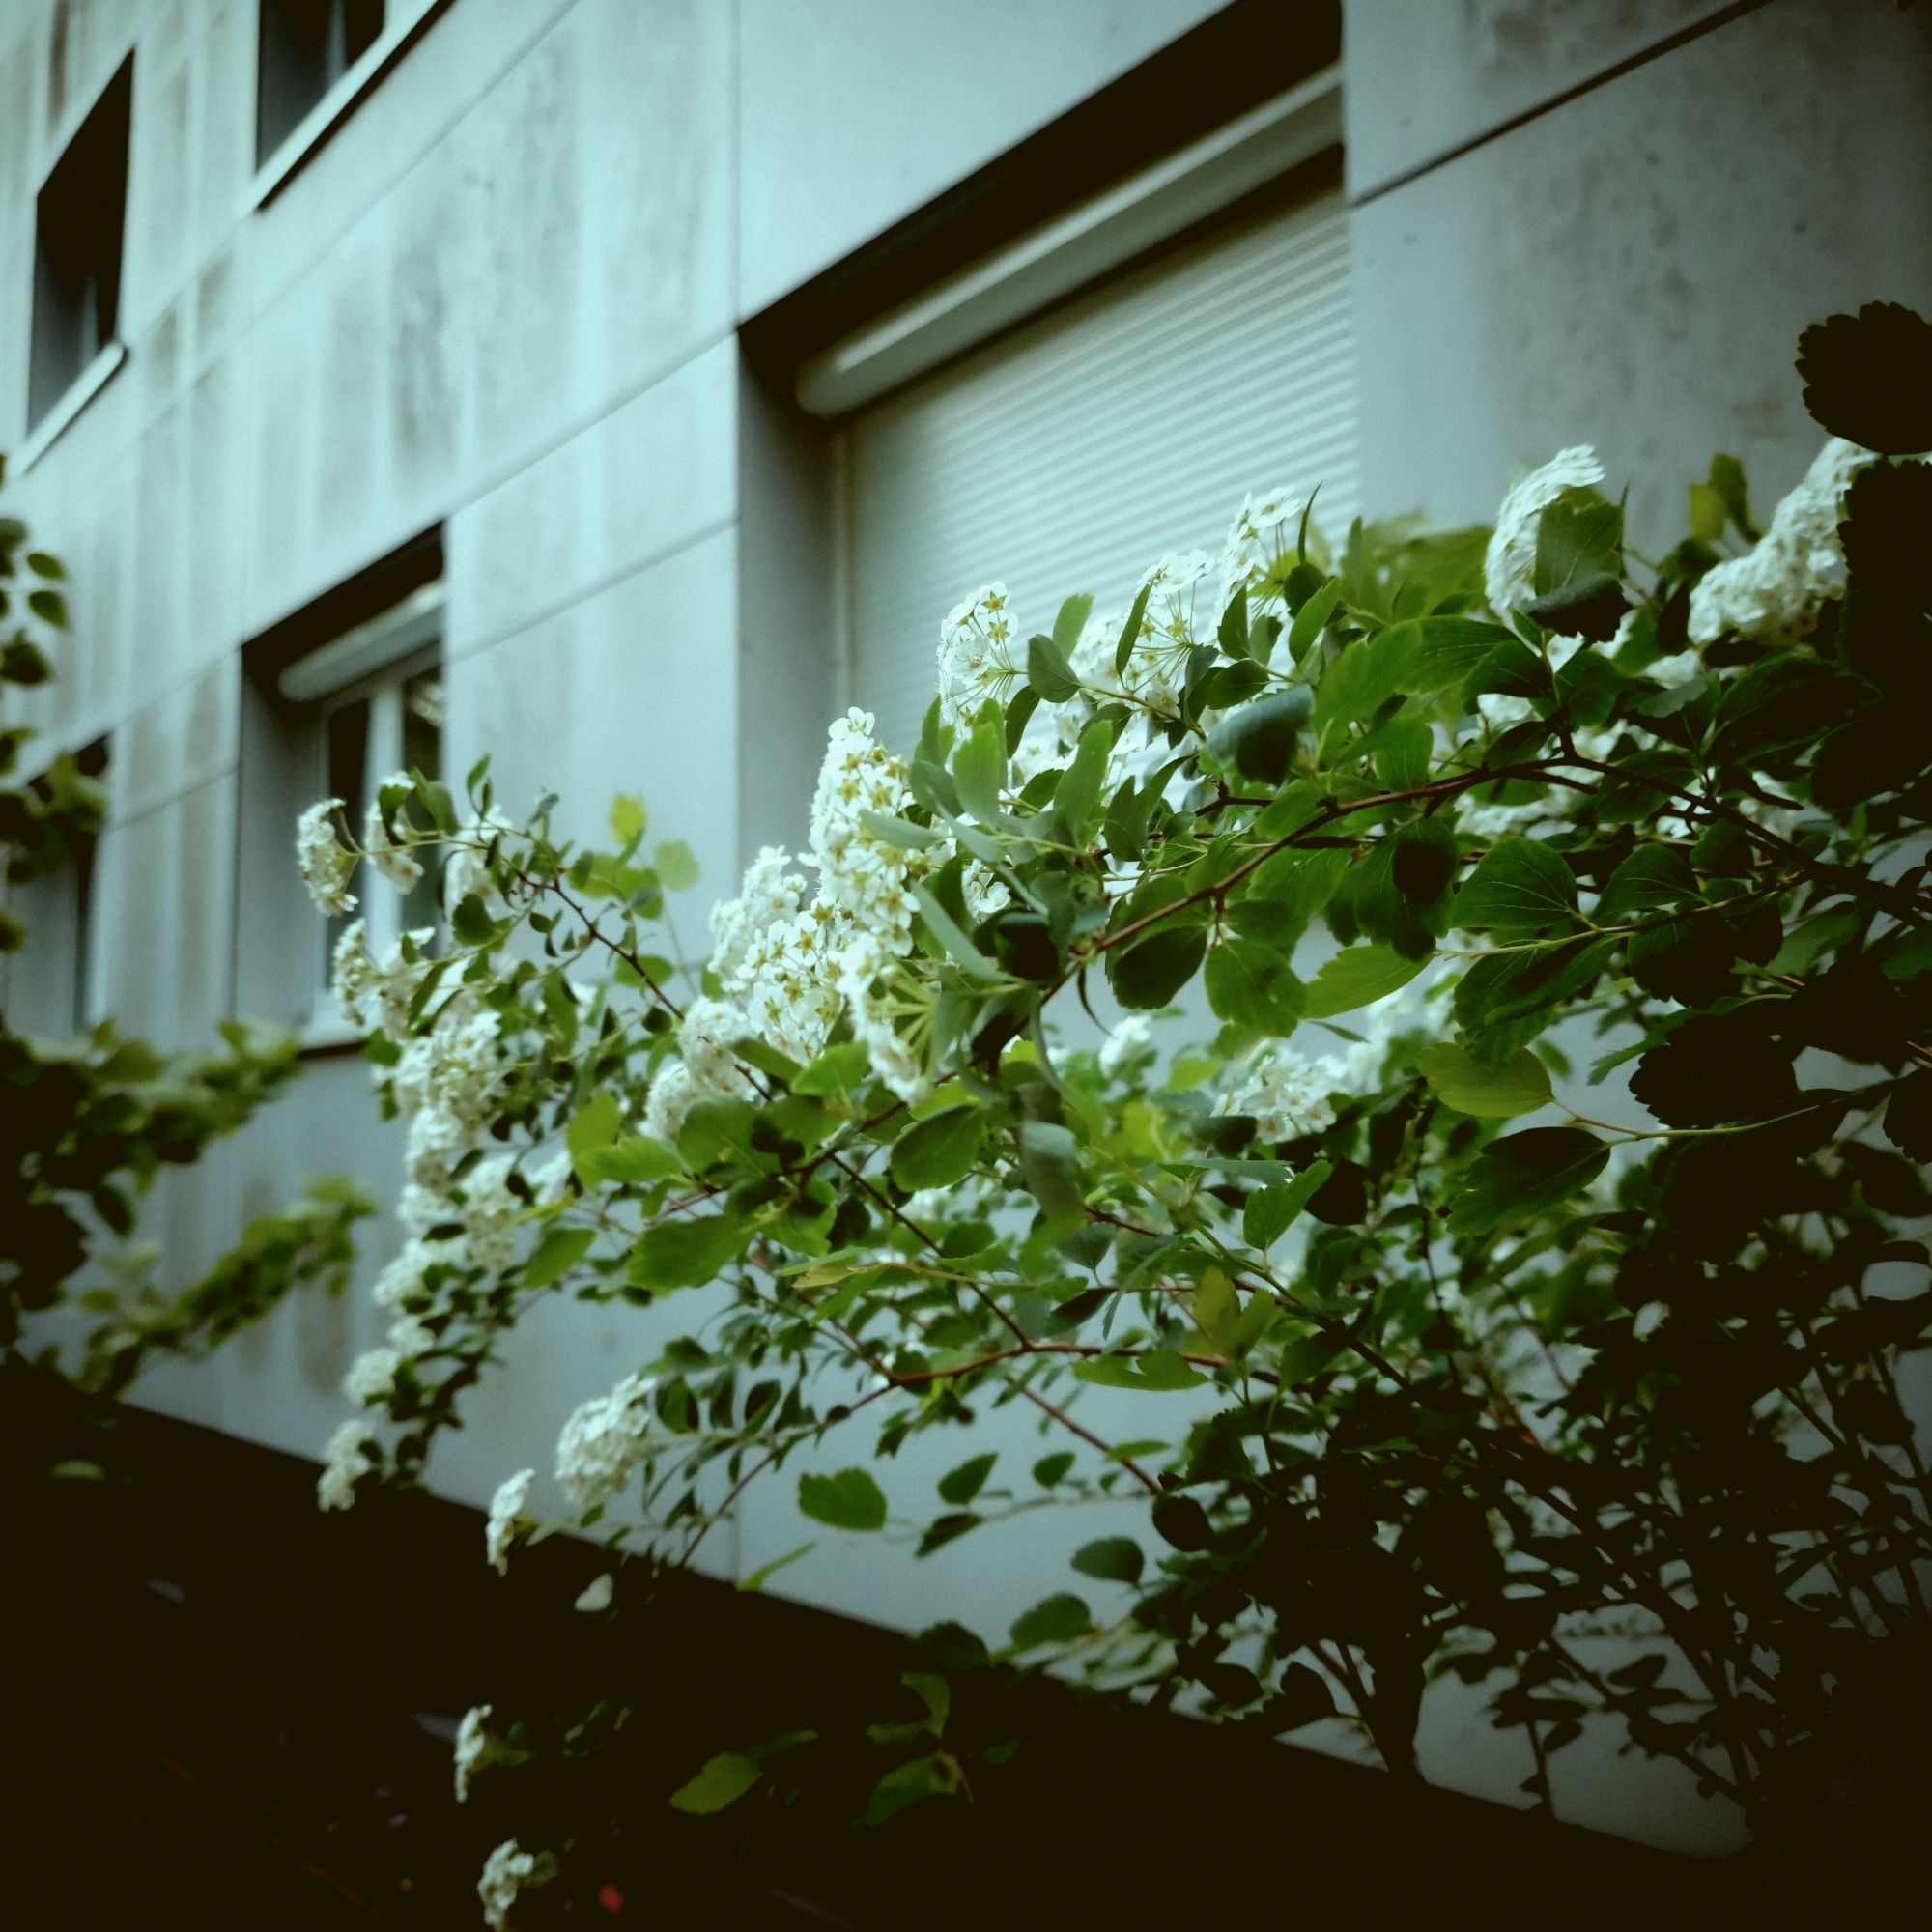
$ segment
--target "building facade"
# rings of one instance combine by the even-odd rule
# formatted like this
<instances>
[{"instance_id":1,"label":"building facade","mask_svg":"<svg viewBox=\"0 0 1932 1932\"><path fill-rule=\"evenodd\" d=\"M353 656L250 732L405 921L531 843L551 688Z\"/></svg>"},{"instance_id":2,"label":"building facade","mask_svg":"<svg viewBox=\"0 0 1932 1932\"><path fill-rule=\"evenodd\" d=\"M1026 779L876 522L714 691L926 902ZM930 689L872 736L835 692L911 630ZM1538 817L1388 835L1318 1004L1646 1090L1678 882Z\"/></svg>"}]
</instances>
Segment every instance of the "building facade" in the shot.
<instances>
[{"instance_id":1,"label":"building facade","mask_svg":"<svg viewBox=\"0 0 1932 1932\"><path fill-rule=\"evenodd\" d=\"M1486 520L1514 471L1573 441L1596 443L1643 540L1676 533L1686 484L1726 448L1772 501L1816 450L1790 364L1804 324L1881 297L1932 310L1932 14L1881 0L24 0L0 12L0 434L14 507L70 566L73 642L35 719L44 744L104 756L111 813L87 877L37 889L36 943L5 982L13 1023L54 1029L104 1013L169 1045L191 1046L236 1011L301 1029L313 1063L293 1095L157 1197L149 1227L184 1274L315 1173L348 1168L389 1194L401 1151L322 996L326 942L293 869L294 811L403 763L460 776L485 753L511 810L555 790L565 834L595 837L613 793L635 792L702 868L672 910L690 939L760 843L800 838L827 717L860 701L902 743L924 704L939 616L980 581L1003 576L1028 612L1080 590L1124 601L1137 569L1167 549L1215 545L1248 488L1322 483L1319 517L1337 535L1354 513ZM519 1329L516 1361L437 1456L435 1486L472 1503L525 1463L547 1471L559 1422L692 1317L561 1304ZM342 1415L341 1374L384 1321L365 1300L302 1296L206 1364L156 1372L138 1399L242 1437L312 1454ZM974 1611L998 1628L1037 1593L1019 1544L1008 1577L943 1550L895 1597L823 1549L781 1579L801 1596L882 1622ZM1671 1843L1694 1838L1675 1775L1583 1770L1572 1815ZM1424 1734L1432 1775L1513 1793L1474 1707L1443 1706ZM800 1541L788 1493L751 1492L715 1563L744 1575Z\"/></svg>"}]
</instances>

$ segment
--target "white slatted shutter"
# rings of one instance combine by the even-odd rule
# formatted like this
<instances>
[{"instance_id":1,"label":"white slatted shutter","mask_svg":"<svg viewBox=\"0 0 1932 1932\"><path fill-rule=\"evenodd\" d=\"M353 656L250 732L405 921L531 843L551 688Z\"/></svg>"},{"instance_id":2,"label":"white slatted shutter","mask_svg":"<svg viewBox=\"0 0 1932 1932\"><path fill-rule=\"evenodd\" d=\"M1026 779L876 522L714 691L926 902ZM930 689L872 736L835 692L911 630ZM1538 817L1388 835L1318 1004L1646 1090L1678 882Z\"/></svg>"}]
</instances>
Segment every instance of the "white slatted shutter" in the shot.
<instances>
[{"instance_id":1,"label":"white slatted shutter","mask_svg":"<svg viewBox=\"0 0 1932 1932\"><path fill-rule=\"evenodd\" d=\"M954 603L989 580L1006 582L1025 634L1049 628L1062 598L1089 591L1101 611L1123 610L1141 574L1165 552L1200 548L1216 556L1247 490L1321 485L1315 520L1336 542L1355 512L1353 354L1346 213L1338 195L1243 219L1136 268L985 346L856 417L844 432L849 699L875 711L886 742L908 750L932 696L938 623Z\"/></svg>"}]
</instances>

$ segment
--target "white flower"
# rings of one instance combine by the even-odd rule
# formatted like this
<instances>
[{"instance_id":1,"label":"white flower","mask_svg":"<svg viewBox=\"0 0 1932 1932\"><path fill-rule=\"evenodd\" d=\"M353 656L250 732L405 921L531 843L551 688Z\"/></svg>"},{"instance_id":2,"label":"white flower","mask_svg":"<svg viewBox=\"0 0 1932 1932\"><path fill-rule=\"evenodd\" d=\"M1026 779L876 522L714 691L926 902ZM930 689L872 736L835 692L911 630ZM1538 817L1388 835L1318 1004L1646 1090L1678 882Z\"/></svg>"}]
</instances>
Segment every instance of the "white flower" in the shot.
<instances>
[{"instance_id":1,"label":"white flower","mask_svg":"<svg viewBox=\"0 0 1932 1932\"><path fill-rule=\"evenodd\" d=\"M945 1219L957 1205L957 1189L935 1188L920 1188L907 1198L900 1210L907 1218L923 1229L929 1223Z\"/></svg>"},{"instance_id":2,"label":"white flower","mask_svg":"<svg viewBox=\"0 0 1932 1932\"><path fill-rule=\"evenodd\" d=\"M570 1150L566 1147L554 1151L552 1156L531 1170L526 1177L533 1200L542 1205L566 1201L570 1195L570 1183L574 1175L574 1162Z\"/></svg>"},{"instance_id":3,"label":"white flower","mask_svg":"<svg viewBox=\"0 0 1932 1932\"><path fill-rule=\"evenodd\" d=\"M891 951L904 954L912 950L911 929L917 906L909 882L930 865L927 857L881 839L865 823L866 812L897 817L911 798L902 762L874 742L872 715L854 708L832 724L811 808L810 842L826 899Z\"/></svg>"},{"instance_id":4,"label":"white flower","mask_svg":"<svg viewBox=\"0 0 1932 1932\"><path fill-rule=\"evenodd\" d=\"M461 1720L454 1747L454 1786L457 1803L466 1802L471 1776L486 1757L489 1742L483 1721L492 1714L493 1706L486 1704L469 1710Z\"/></svg>"},{"instance_id":5,"label":"white flower","mask_svg":"<svg viewBox=\"0 0 1932 1932\"><path fill-rule=\"evenodd\" d=\"M806 890L806 880L790 870L791 855L781 847L764 846L744 874L738 896L714 905L710 917L714 944L710 966L728 991L743 992L750 979L746 963L753 948L773 926L797 919Z\"/></svg>"},{"instance_id":6,"label":"white flower","mask_svg":"<svg viewBox=\"0 0 1932 1932\"><path fill-rule=\"evenodd\" d=\"M357 919L351 922L339 935L331 955L330 985L344 1017L353 1022L359 1022L362 1003L373 987L375 976L374 962L367 950L364 921Z\"/></svg>"},{"instance_id":7,"label":"white flower","mask_svg":"<svg viewBox=\"0 0 1932 1932\"><path fill-rule=\"evenodd\" d=\"M437 1346L437 1336L418 1316L405 1313L392 1321L386 1333L387 1344L400 1360L414 1360L427 1353Z\"/></svg>"},{"instance_id":8,"label":"white flower","mask_svg":"<svg viewBox=\"0 0 1932 1932\"><path fill-rule=\"evenodd\" d=\"M419 1240L432 1228L458 1219L458 1211L454 1205L439 1194L415 1182L408 1182L401 1191L397 1208L397 1217L409 1234ZM456 1241L445 1239L433 1245L439 1250L436 1257L460 1265L464 1259Z\"/></svg>"},{"instance_id":9,"label":"white flower","mask_svg":"<svg viewBox=\"0 0 1932 1932\"><path fill-rule=\"evenodd\" d=\"M310 807L298 817L297 837L298 863L305 885L319 912L329 918L353 913L357 904L356 896L346 889L356 863L355 855L336 841L331 815L344 805L340 798L328 798Z\"/></svg>"},{"instance_id":10,"label":"white flower","mask_svg":"<svg viewBox=\"0 0 1932 1932\"><path fill-rule=\"evenodd\" d=\"M488 1125L508 1055L497 1012L477 1008L466 993L440 1009L428 1032L409 1039L392 1075L392 1091L399 1110L411 1118L425 1109L439 1108L450 1116L467 1137L473 1137Z\"/></svg>"},{"instance_id":11,"label":"white flower","mask_svg":"<svg viewBox=\"0 0 1932 1932\"><path fill-rule=\"evenodd\" d=\"M1542 514L1567 491L1602 482L1605 471L1592 447L1584 445L1567 448L1511 489L1503 500L1486 554L1485 577L1488 602L1492 612L1500 618L1534 600L1533 576L1539 525Z\"/></svg>"},{"instance_id":12,"label":"white flower","mask_svg":"<svg viewBox=\"0 0 1932 1932\"><path fill-rule=\"evenodd\" d=\"M610 1606L614 1595L614 1581L611 1573L603 1573L581 1592L575 1601L575 1609L586 1613L601 1612Z\"/></svg>"},{"instance_id":13,"label":"white flower","mask_svg":"<svg viewBox=\"0 0 1932 1932\"><path fill-rule=\"evenodd\" d=\"M410 1121L405 1143L406 1171L411 1181L440 1195L447 1192L453 1183L454 1168L469 1146L471 1134L454 1115L441 1106L429 1106L414 1114Z\"/></svg>"},{"instance_id":14,"label":"white flower","mask_svg":"<svg viewBox=\"0 0 1932 1932\"><path fill-rule=\"evenodd\" d=\"M1553 809L1548 797L1539 797L1523 803L1512 803L1478 799L1470 795L1464 799L1457 813L1457 830L1491 844L1507 836L1525 832L1528 828L1551 815Z\"/></svg>"},{"instance_id":15,"label":"white flower","mask_svg":"<svg viewBox=\"0 0 1932 1932\"><path fill-rule=\"evenodd\" d=\"M478 1882L477 1890L483 1906L485 1922L493 1932L506 1932L509 1914L523 1886L534 1873L535 1861L532 1856L521 1851L516 1840L511 1838L490 1853Z\"/></svg>"},{"instance_id":16,"label":"white flower","mask_svg":"<svg viewBox=\"0 0 1932 1932\"><path fill-rule=\"evenodd\" d=\"M647 1135L673 1146L691 1107L700 1095L689 1068L681 1062L669 1062L661 1067L652 1082L645 1101L644 1127Z\"/></svg>"},{"instance_id":17,"label":"white flower","mask_svg":"<svg viewBox=\"0 0 1932 1932\"><path fill-rule=\"evenodd\" d=\"M376 1466L363 1451L375 1441L367 1424L357 1417L344 1421L331 1435L325 1451L325 1464L317 1484L318 1507L324 1511L353 1508L355 1483Z\"/></svg>"},{"instance_id":18,"label":"white flower","mask_svg":"<svg viewBox=\"0 0 1932 1932\"><path fill-rule=\"evenodd\" d=\"M343 1393L346 1399L363 1406L385 1400L393 1389L401 1358L392 1348L378 1348L364 1352L352 1364L344 1378Z\"/></svg>"},{"instance_id":19,"label":"white flower","mask_svg":"<svg viewBox=\"0 0 1932 1932\"><path fill-rule=\"evenodd\" d=\"M1132 1013L1121 1020L1099 1051L1098 1059L1101 1071L1110 1077L1117 1075L1138 1058L1152 1048L1151 1025L1143 1014Z\"/></svg>"},{"instance_id":20,"label":"white flower","mask_svg":"<svg viewBox=\"0 0 1932 1932\"><path fill-rule=\"evenodd\" d=\"M583 1403L567 1421L557 1444L556 1476L567 1496L581 1512L612 1498L642 1453L642 1439L650 1419L649 1402L655 1382L635 1373L608 1394Z\"/></svg>"},{"instance_id":21,"label":"white flower","mask_svg":"<svg viewBox=\"0 0 1932 1932\"><path fill-rule=\"evenodd\" d=\"M515 1263L517 1248L515 1227L524 1206L506 1184L516 1157L507 1153L482 1161L464 1178L461 1215L465 1240L476 1264L493 1273L502 1273Z\"/></svg>"},{"instance_id":22,"label":"white flower","mask_svg":"<svg viewBox=\"0 0 1932 1932\"><path fill-rule=\"evenodd\" d=\"M442 875L441 890L444 918L453 918L455 910L466 896L476 895L493 917L501 914L505 904L489 865L489 846L516 830L495 810L466 821L450 845Z\"/></svg>"},{"instance_id":23,"label":"white flower","mask_svg":"<svg viewBox=\"0 0 1932 1932\"><path fill-rule=\"evenodd\" d=\"M1256 1118L1258 1140L1271 1142L1321 1131L1333 1123L1335 1116L1328 1096L1342 1082L1341 1065L1330 1057L1315 1062L1293 1048L1268 1041L1255 1051L1228 1102L1228 1111Z\"/></svg>"},{"instance_id":24,"label":"white flower","mask_svg":"<svg viewBox=\"0 0 1932 1932\"><path fill-rule=\"evenodd\" d=\"M380 793L384 787L412 787L412 781L406 773L395 773L378 782L365 814L364 842L366 855L382 877L401 892L407 892L420 881L422 870L421 865L405 846L392 841L388 824L381 808Z\"/></svg>"},{"instance_id":25,"label":"white flower","mask_svg":"<svg viewBox=\"0 0 1932 1932\"><path fill-rule=\"evenodd\" d=\"M1205 551L1167 554L1143 578L1141 587L1148 592L1144 620L1146 638L1159 645L1187 646L1198 641L1196 602L1200 586L1210 578L1212 565ZM1219 611L1205 613L1205 627L1211 636L1218 623Z\"/></svg>"},{"instance_id":26,"label":"white flower","mask_svg":"<svg viewBox=\"0 0 1932 1932\"><path fill-rule=\"evenodd\" d=\"M486 1552L489 1563L500 1575L507 1575L509 1551L519 1529L525 1520L524 1508L536 1472L526 1467L505 1480L495 1492L489 1508L486 1525Z\"/></svg>"},{"instance_id":27,"label":"white flower","mask_svg":"<svg viewBox=\"0 0 1932 1932\"><path fill-rule=\"evenodd\" d=\"M962 725L988 696L1002 698L1024 672L1024 646L1019 638L1017 619L1009 605L1004 583L988 584L953 608L942 623L937 655L938 688L943 719L955 725Z\"/></svg>"},{"instance_id":28,"label":"white flower","mask_svg":"<svg viewBox=\"0 0 1932 1932\"><path fill-rule=\"evenodd\" d=\"M970 920L976 924L1011 904L1011 895L1008 886L982 862L973 859L963 868L960 881L963 901Z\"/></svg>"},{"instance_id":29,"label":"white flower","mask_svg":"<svg viewBox=\"0 0 1932 1932\"><path fill-rule=\"evenodd\" d=\"M906 967L868 934L855 933L838 957L838 981L856 1038L866 1047L871 1069L898 1098L910 1102L922 1097L931 1088L923 1052L916 1042L931 1025L933 999ZM899 1021L911 1020L912 1037L901 1031Z\"/></svg>"},{"instance_id":30,"label":"white flower","mask_svg":"<svg viewBox=\"0 0 1932 1932\"><path fill-rule=\"evenodd\" d=\"M1837 534L1840 501L1857 470L1873 460L1870 453L1839 438L1827 440L1803 480L1778 505L1757 545L1747 555L1716 565L1692 587L1688 633L1693 644L1708 643L1728 630L1765 641L1784 641L1800 634L1835 587L1843 551Z\"/></svg>"},{"instance_id":31,"label":"white flower","mask_svg":"<svg viewBox=\"0 0 1932 1932\"><path fill-rule=\"evenodd\" d=\"M445 1244L425 1241L413 1236L378 1275L371 1292L374 1302L381 1307L393 1308L427 1293L424 1277L428 1266L444 1257Z\"/></svg>"},{"instance_id":32,"label":"white flower","mask_svg":"<svg viewBox=\"0 0 1932 1932\"><path fill-rule=\"evenodd\" d=\"M1221 563L1224 607L1241 589L1254 595L1259 585L1263 598L1281 595L1282 584L1274 573L1277 563L1296 548L1301 521L1309 500L1307 493L1279 488L1248 495L1236 516L1224 548Z\"/></svg>"}]
</instances>

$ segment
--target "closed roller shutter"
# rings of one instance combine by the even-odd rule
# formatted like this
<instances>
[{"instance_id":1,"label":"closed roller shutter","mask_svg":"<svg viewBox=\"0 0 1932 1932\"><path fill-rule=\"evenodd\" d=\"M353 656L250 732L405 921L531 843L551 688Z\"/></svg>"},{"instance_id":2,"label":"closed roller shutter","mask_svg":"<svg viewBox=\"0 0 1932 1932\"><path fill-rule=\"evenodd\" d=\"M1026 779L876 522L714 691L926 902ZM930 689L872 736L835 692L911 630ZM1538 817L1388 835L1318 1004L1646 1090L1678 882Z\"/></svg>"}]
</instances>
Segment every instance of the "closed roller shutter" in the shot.
<instances>
[{"instance_id":1,"label":"closed roller shutter","mask_svg":"<svg viewBox=\"0 0 1932 1932\"><path fill-rule=\"evenodd\" d=\"M876 712L886 742L908 749L933 693L935 641L944 612L985 581L1005 581L1025 632L1046 629L1065 596L1088 591L1100 611L1123 610L1141 574L1165 552L1201 548L1215 555L1248 489L1321 487L1315 517L1331 540L1345 532L1355 507L1353 361L1346 212L1338 195L1244 218L1136 268L1000 338L855 417L844 431L849 698Z\"/></svg>"}]
</instances>

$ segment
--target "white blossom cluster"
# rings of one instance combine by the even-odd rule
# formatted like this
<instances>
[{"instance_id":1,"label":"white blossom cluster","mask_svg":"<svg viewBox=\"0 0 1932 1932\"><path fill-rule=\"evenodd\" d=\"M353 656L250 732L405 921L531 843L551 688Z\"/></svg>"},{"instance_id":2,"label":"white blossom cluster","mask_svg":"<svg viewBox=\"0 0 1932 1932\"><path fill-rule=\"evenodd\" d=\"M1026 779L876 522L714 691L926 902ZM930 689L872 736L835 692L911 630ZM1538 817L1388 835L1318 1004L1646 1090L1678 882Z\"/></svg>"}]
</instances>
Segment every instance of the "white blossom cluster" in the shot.
<instances>
[{"instance_id":1,"label":"white blossom cluster","mask_svg":"<svg viewBox=\"0 0 1932 1932\"><path fill-rule=\"evenodd\" d=\"M396 1349L384 1347L367 1350L357 1357L345 1376L342 1392L349 1401L362 1406L384 1402L393 1390L402 1359Z\"/></svg>"},{"instance_id":2,"label":"white blossom cluster","mask_svg":"<svg viewBox=\"0 0 1932 1932\"><path fill-rule=\"evenodd\" d=\"M406 845L392 838L390 822L382 810L380 799L383 788L411 788L413 783L407 773L397 772L381 781L373 790L365 814L363 843L366 857L384 879L400 892L410 892L421 879L422 866Z\"/></svg>"},{"instance_id":3,"label":"white blossom cluster","mask_svg":"<svg viewBox=\"0 0 1932 1932\"><path fill-rule=\"evenodd\" d=\"M1269 1041L1257 1048L1244 1065L1227 1101L1227 1111L1255 1118L1257 1139L1269 1143L1325 1130L1336 1120L1329 1094L1345 1083L1341 1063L1329 1055L1317 1060L1278 1041Z\"/></svg>"},{"instance_id":4,"label":"white blossom cluster","mask_svg":"<svg viewBox=\"0 0 1932 1932\"><path fill-rule=\"evenodd\" d=\"M324 1511L353 1508L355 1483L376 1466L364 1452L374 1439L365 1421L353 1416L338 1427L326 1446L324 1466L317 1484L318 1505Z\"/></svg>"},{"instance_id":5,"label":"white blossom cluster","mask_svg":"<svg viewBox=\"0 0 1932 1932\"><path fill-rule=\"evenodd\" d=\"M531 1855L521 1851L517 1840L509 1839L489 1853L476 1888L483 1907L485 1923L494 1932L506 1932L509 1913L514 1909L519 1892L534 1874L536 1861Z\"/></svg>"},{"instance_id":6,"label":"white blossom cluster","mask_svg":"<svg viewBox=\"0 0 1932 1932\"><path fill-rule=\"evenodd\" d=\"M484 1720L492 1714L492 1705L484 1704L468 1710L460 1723L453 1752L454 1792L457 1803L466 1803L470 1779L485 1758L488 1748L488 1738Z\"/></svg>"},{"instance_id":7,"label":"white blossom cluster","mask_svg":"<svg viewBox=\"0 0 1932 1932\"><path fill-rule=\"evenodd\" d=\"M865 813L898 816L912 800L902 761L876 742L873 716L855 707L830 726L827 749L811 805L810 842L825 899L889 951L903 954L912 951L911 929L917 907L911 882L930 865L926 856L886 841L865 823Z\"/></svg>"},{"instance_id":8,"label":"white blossom cluster","mask_svg":"<svg viewBox=\"0 0 1932 1932\"><path fill-rule=\"evenodd\" d=\"M1118 1023L1099 1051L1098 1061L1101 1071L1109 1077L1113 1077L1131 1067L1144 1057L1151 1053L1153 1044L1151 1023L1144 1014L1130 1013Z\"/></svg>"},{"instance_id":9,"label":"white blossom cluster","mask_svg":"<svg viewBox=\"0 0 1932 1932\"><path fill-rule=\"evenodd\" d=\"M503 1481L493 1494L486 1520L486 1552L489 1563L499 1575L507 1575L509 1552L517 1534L526 1521L525 1507L535 1474L534 1469L525 1468Z\"/></svg>"},{"instance_id":10,"label":"white blossom cluster","mask_svg":"<svg viewBox=\"0 0 1932 1932\"><path fill-rule=\"evenodd\" d=\"M316 803L301 813L297 823L297 857L302 879L317 909L326 917L344 916L354 911L359 901L348 889L356 862L355 854L338 843L333 827L333 814L344 806L340 798L330 798Z\"/></svg>"},{"instance_id":11,"label":"white blossom cluster","mask_svg":"<svg viewBox=\"0 0 1932 1932\"><path fill-rule=\"evenodd\" d=\"M1604 480L1604 467L1590 446L1568 447L1509 490L1500 508L1485 559L1486 593L1491 610L1500 618L1534 600L1533 576L1540 520L1544 512L1570 489L1592 486Z\"/></svg>"},{"instance_id":12,"label":"white blossom cluster","mask_svg":"<svg viewBox=\"0 0 1932 1932\"><path fill-rule=\"evenodd\" d=\"M581 1512L608 1501L619 1491L641 1455L644 1433L648 1429L654 1381L640 1374L632 1374L608 1394L585 1402L569 1418L558 1439L555 1474L566 1495Z\"/></svg>"},{"instance_id":13,"label":"white blossom cluster","mask_svg":"<svg viewBox=\"0 0 1932 1932\"><path fill-rule=\"evenodd\" d=\"M1800 484L1779 504L1757 544L1746 555L1718 564L1692 587L1689 632L1693 643L1708 643L1729 630L1769 641L1787 641L1800 634L1836 585L1843 554L1837 530L1841 499L1856 471L1873 459L1869 452L1834 436L1826 442Z\"/></svg>"},{"instance_id":14,"label":"white blossom cluster","mask_svg":"<svg viewBox=\"0 0 1932 1932\"><path fill-rule=\"evenodd\" d=\"M942 623L937 655L938 691L943 720L956 726L966 725L979 706L989 698L1003 699L1025 671L1024 646L1019 639L1016 615L1011 609L1004 582L985 585L952 609Z\"/></svg>"},{"instance_id":15,"label":"white blossom cluster","mask_svg":"<svg viewBox=\"0 0 1932 1932\"><path fill-rule=\"evenodd\" d=\"M1278 564L1296 552L1302 519L1310 504L1309 494L1281 487L1247 495L1236 517L1221 558L1222 600L1224 607L1238 591L1247 590L1252 600L1261 601L1279 592Z\"/></svg>"}]
</instances>

